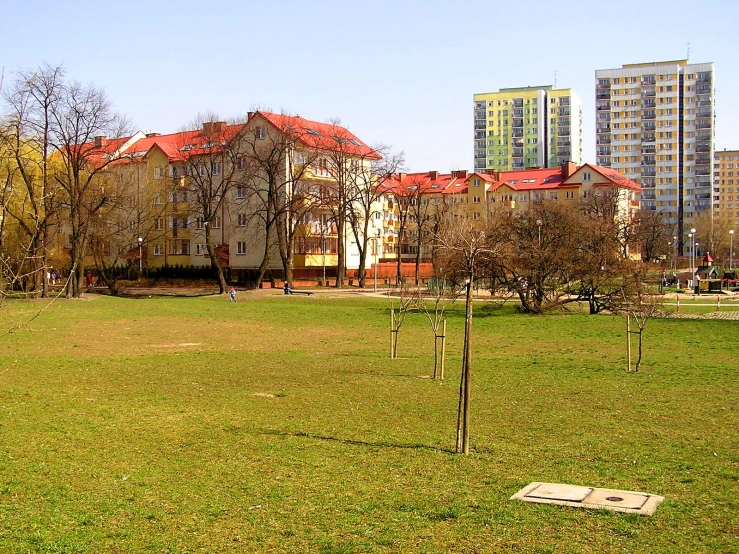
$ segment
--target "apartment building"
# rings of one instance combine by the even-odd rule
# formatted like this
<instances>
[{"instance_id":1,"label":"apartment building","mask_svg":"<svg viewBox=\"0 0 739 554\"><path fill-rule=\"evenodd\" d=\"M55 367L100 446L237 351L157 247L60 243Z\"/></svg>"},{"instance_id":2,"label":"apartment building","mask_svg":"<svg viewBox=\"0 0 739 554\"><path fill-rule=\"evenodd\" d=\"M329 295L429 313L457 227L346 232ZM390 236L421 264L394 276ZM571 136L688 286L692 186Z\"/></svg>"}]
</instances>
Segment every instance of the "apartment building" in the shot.
<instances>
[{"instance_id":1,"label":"apartment building","mask_svg":"<svg viewBox=\"0 0 739 554\"><path fill-rule=\"evenodd\" d=\"M499 171L521 169L532 167L557 167L566 162L582 163L582 104L579 96L570 89L556 89L551 86L508 88L501 89L497 92L474 94L474 171Z\"/></svg>"},{"instance_id":2,"label":"apartment building","mask_svg":"<svg viewBox=\"0 0 739 554\"><path fill-rule=\"evenodd\" d=\"M206 231L215 247L215 253L234 276L258 267L262 261L267 243L271 252L269 269L281 269L280 242L275 234L267 240L264 219L272 217L273 234L279 225L289 225L293 246L293 269L337 267L338 230L331 202L342 178L356 186L372 184L369 168L379 155L345 128L298 117L259 111L249 113L247 121L232 125L216 121L202 122L202 128L164 135L139 133L125 140L125 149L116 149L116 159L109 167L110 179L116 183L116 220L107 221L105 253L124 252L116 263L134 260L140 255L143 267L156 267L168 265L206 266L211 264L211 254L206 247ZM373 252L384 250L383 242L391 240L388 226L373 220L369 225ZM357 241L347 227L344 237L345 265L351 270L359 265ZM381 197L370 211L380 213L388 211ZM203 215L204 203L211 212L206 219Z\"/></svg>"},{"instance_id":3,"label":"apartment building","mask_svg":"<svg viewBox=\"0 0 739 554\"><path fill-rule=\"evenodd\" d=\"M679 249L684 252L689 230L701 213L712 214L712 166L715 130L714 111L714 72L712 63L691 64L686 60L628 64L616 69L597 70L595 74L596 104L596 145L598 165L615 169L642 187L641 208L660 213L679 238Z\"/></svg>"},{"instance_id":4,"label":"apartment building","mask_svg":"<svg viewBox=\"0 0 739 554\"><path fill-rule=\"evenodd\" d=\"M586 201L597 191L607 189L615 194L615 217L622 221L630 221L638 211L641 188L634 182L613 169L592 164L579 165L572 162L567 162L556 168L533 168L520 170L469 172L464 170L443 174L436 171L396 175L382 183L387 195L395 197L397 205L396 213L407 212L408 216L402 223L404 230L397 247L402 259L408 261L416 256L420 248L428 243L429 237L419 237L419 232L430 235L429 230L448 211L454 209L464 212L470 220L483 224L488 214L500 207L516 211L524 211L537 201L579 202ZM422 258L428 260L432 249L427 247Z\"/></svg>"},{"instance_id":5,"label":"apartment building","mask_svg":"<svg viewBox=\"0 0 739 554\"><path fill-rule=\"evenodd\" d=\"M723 150L715 152L714 157L713 207L713 216L715 221L719 221L731 228L739 225L739 150Z\"/></svg>"}]
</instances>

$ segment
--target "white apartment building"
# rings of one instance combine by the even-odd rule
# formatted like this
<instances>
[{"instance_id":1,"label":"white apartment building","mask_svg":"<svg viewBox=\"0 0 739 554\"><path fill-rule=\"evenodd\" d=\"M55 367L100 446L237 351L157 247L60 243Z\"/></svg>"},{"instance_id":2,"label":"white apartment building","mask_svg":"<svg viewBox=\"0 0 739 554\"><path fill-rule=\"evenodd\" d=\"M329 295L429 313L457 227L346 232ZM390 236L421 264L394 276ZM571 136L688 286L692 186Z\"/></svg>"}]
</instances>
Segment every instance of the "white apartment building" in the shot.
<instances>
[{"instance_id":1,"label":"white apartment building","mask_svg":"<svg viewBox=\"0 0 739 554\"><path fill-rule=\"evenodd\" d=\"M710 216L712 212L712 167L715 131L714 108L714 72L712 63L690 64L687 60L626 64L621 69L596 70L596 147L598 164L615 169L642 186L641 209L655 211L661 214L679 238L680 249L684 252L688 233L698 215L703 212Z\"/></svg>"}]
</instances>

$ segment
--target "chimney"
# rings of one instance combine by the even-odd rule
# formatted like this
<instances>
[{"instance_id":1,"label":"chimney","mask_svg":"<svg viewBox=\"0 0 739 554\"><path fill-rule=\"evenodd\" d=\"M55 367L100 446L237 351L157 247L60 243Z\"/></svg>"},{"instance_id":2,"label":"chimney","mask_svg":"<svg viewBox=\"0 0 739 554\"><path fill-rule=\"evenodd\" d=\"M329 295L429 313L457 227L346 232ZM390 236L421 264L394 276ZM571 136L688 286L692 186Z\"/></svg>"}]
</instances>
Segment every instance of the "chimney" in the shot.
<instances>
[{"instance_id":1,"label":"chimney","mask_svg":"<svg viewBox=\"0 0 739 554\"><path fill-rule=\"evenodd\" d=\"M96 147L100 148L106 146L108 142L107 138L104 136L96 136L94 137L94 141L95 147Z\"/></svg>"},{"instance_id":2,"label":"chimney","mask_svg":"<svg viewBox=\"0 0 739 554\"><path fill-rule=\"evenodd\" d=\"M254 117L255 113L256 112L251 111L249 112L247 112L247 122L250 121Z\"/></svg>"},{"instance_id":3,"label":"chimney","mask_svg":"<svg viewBox=\"0 0 739 554\"><path fill-rule=\"evenodd\" d=\"M403 172L399 173L398 172L397 177L398 181L401 182L404 180L407 175L406 173L401 173Z\"/></svg>"},{"instance_id":4,"label":"chimney","mask_svg":"<svg viewBox=\"0 0 739 554\"><path fill-rule=\"evenodd\" d=\"M430 171L429 174L431 180L437 180L439 175L438 171Z\"/></svg>"},{"instance_id":5,"label":"chimney","mask_svg":"<svg viewBox=\"0 0 739 554\"><path fill-rule=\"evenodd\" d=\"M227 123L220 121L216 122L203 122L203 134L208 135L216 135L222 133L225 129Z\"/></svg>"},{"instance_id":6,"label":"chimney","mask_svg":"<svg viewBox=\"0 0 739 554\"><path fill-rule=\"evenodd\" d=\"M578 165L573 162L569 161L562 164L561 169L562 169L563 179L567 179L578 170Z\"/></svg>"},{"instance_id":7,"label":"chimney","mask_svg":"<svg viewBox=\"0 0 739 554\"><path fill-rule=\"evenodd\" d=\"M462 179L467 179L468 175L468 171L466 170L458 170L454 172L454 176L457 178Z\"/></svg>"}]
</instances>

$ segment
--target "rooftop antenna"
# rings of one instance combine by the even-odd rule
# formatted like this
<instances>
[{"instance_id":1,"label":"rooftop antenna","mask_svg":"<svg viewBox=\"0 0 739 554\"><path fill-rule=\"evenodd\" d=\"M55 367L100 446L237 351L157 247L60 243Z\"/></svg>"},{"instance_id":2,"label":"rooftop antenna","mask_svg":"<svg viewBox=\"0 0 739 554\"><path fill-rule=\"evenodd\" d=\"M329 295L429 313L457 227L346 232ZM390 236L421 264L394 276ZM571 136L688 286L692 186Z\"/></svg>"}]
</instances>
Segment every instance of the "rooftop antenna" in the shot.
<instances>
[{"instance_id":1,"label":"rooftop antenna","mask_svg":"<svg viewBox=\"0 0 739 554\"><path fill-rule=\"evenodd\" d=\"M555 69L554 74L554 87L556 90L557 84L557 72Z\"/></svg>"},{"instance_id":2,"label":"rooftop antenna","mask_svg":"<svg viewBox=\"0 0 739 554\"><path fill-rule=\"evenodd\" d=\"M690 55L690 42L688 42L687 45L687 58L689 61Z\"/></svg>"}]
</instances>

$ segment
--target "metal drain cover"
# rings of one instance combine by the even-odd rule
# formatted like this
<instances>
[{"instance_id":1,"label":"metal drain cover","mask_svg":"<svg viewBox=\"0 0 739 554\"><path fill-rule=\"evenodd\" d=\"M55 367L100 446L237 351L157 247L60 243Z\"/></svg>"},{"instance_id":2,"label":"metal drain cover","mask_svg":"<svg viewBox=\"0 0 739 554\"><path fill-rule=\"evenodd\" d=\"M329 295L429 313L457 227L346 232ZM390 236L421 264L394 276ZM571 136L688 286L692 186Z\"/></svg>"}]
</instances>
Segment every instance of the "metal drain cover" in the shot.
<instances>
[{"instance_id":1,"label":"metal drain cover","mask_svg":"<svg viewBox=\"0 0 739 554\"><path fill-rule=\"evenodd\" d=\"M560 505L590 509L605 509L620 512L650 515L655 511L659 503L663 501L665 497L638 492L588 487L564 484L534 482L525 487L512 496L511 500Z\"/></svg>"}]
</instances>

